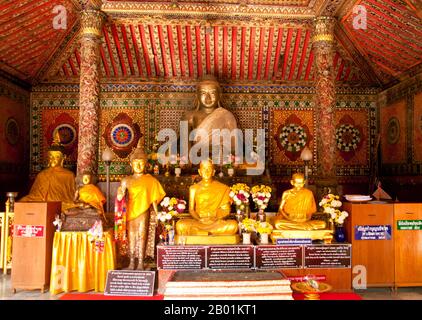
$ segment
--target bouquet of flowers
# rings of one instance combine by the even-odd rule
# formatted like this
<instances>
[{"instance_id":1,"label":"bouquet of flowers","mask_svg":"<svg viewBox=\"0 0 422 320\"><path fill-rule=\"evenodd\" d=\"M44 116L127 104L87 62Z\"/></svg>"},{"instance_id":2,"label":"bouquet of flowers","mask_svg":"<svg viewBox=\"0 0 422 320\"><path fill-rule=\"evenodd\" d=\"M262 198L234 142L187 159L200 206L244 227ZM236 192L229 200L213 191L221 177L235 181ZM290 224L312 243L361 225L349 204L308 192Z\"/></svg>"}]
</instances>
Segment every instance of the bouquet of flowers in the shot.
<instances>
[{"instance_id":1,"label":"bouquet of flowers","mask_svg":"<svg viewBox=\"0 0 422 320\"><path fill-rule=\"evenodd\" d=\"M161 210L157 214L157 220L164 226L165 230L169 230L173 227L173 223L174 219L173 218L177 217L179 214L184 212L186 208L186 201L182 199L178 199L174 197L170 198L171 197L166 197L160 202Z\"/></svg>"},{"instance_id":2,"label":"bouquet of flowers","mask_svg":"<svg viewBox=\"0 0 422 320\"><path fill-rule=\"evenodd\" d=\"M257 221L253 219L249 218L244 218L246 219L243 219L240 225L241 231L247 233L251 233L256 231L256 227Z\"/></svg>"},{"instance_id":3,"label":"bouquet of flowers","mask_svg":"<svg viewBox=\"0 0 422 320\"><path fill-rule=\"evenodd\" d=\"M273 227L270 223L266 222L256 222L255 229L257 233L262 234L270 234L272 232L273 228Z\"/></svg>"},{"instance_id":4,"label":"bouquet of flowers","mask_svg":"<svg viewBox=\"0 0 422 320\"><path fill-rule=\"evenodd\" d=\"M223 162L223 166L228 169L230 168L234 168L234 165L238 159L238 158L233 155L233 154L229 154L231 155L228 155L227 160L224 160Z\"/></svg>"},{"instance_id":5,"label":"bouquet of flowers","mask_svg":"<svg viewBox=\"0 0 422 320\"><path fill-rule=\"evenodd\" d=\"M336 225L341 225L343 224L345 219L348 217L348 213L346 211L342 211L339 209L342 205L342 202L338 199L341 198L337 195L335 195L330 193L323 197L319 204L324 209L324 213L325 213L329 214L330 218L331 221Z\"/></svg>"},{"instance_id":6,"label":"bouquet of flowers","mask_svg":"<svg viewBox=\"0 0 422 320\"><path fill-rule=\"evenodd\" d=\"M233 201L236 206L237 209L242 211L244 210L246 205L249 204L250 188L246 184L242 183L238 183L231 186L231 190L229 194L230 197Z\"/></svg>"},{"instance_id":7,"label":"bouquet of flowers","mask_svg":"<svg viewBox=\"0 0 422 320\"><path fill-rule=\"evenodd\" d=\"M272 188L268 186L264 185L257 185L253 187L252 188L252 198L254 202L257 209L260 210L264 210L267 208L269 201L271 197Z\"/></svg>"},{"instance_id":8,"label":"bouquet of flowers","mask_svg":"<svg viewBox=\"0 0 422 320\"><path fill-rule=\"evenodd\" d=\"M96 252L103 252L104 250L104 245L105 239L103 233L103 229L102 222L100 221L96 221L92 227L87 231L88 236L88 240L95 243L95 248Z\"/></svg>"}]
</instances>

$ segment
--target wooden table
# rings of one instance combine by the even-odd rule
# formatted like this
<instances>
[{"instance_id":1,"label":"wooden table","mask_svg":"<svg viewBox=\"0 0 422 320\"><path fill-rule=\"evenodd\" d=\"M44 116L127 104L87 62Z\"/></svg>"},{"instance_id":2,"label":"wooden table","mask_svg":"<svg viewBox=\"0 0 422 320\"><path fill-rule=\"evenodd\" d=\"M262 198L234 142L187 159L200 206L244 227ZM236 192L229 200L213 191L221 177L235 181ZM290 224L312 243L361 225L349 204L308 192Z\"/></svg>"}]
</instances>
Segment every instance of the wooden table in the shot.
<instances>
[{"instance_id":1,"label":"wooden table","mask_svg":"<svg viewBox=\"0 0 422 320\"><path fill-rule=\"evenodd\" d=\"M107 230L104 234L105 239L103 251L97 250L94 242L89 241L87 232L56 232L54 236L51 273L50 290L51 294L74 291L85 292L92 290L103 293L105 286L107 274L109 270L114 270L116 264L115 249L112 232Z\"/></svg>"}]
</instances>

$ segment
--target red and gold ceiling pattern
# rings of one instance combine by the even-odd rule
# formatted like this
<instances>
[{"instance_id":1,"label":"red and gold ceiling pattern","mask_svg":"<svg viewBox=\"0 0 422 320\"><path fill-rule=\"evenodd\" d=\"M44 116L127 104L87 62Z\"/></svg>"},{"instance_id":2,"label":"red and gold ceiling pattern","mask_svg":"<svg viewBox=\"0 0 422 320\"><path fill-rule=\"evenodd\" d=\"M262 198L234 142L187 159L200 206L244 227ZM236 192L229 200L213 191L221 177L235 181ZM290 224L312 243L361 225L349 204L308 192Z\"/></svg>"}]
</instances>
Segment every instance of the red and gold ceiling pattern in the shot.
<instances>
[{"instance_id":1,"label":"red and gold ceiling pattern","mask_svg":"<svg viewBox=\"0 0 422 320\"><path fill-rule=\"evenodd\" d=\"M73 10L73 5L69 2L61 0L46 0L32 1L28 0L14 1L10 0L8 1L0 1L0 65L7 68L12 74L24 79L33 78L51 55L67 33L76 21L76 16ZM67 13L67 30L53 28L53 20L57 14L52 11L58 5L65 6Z\"/></svg>"},{"instance_id":2,"label":"red and gold ceiling pattern","mask_svg":"<svg viewBox=\"0 0 422 320\"><path fill-rule=\"evenodd\" d=\"M170 78L195 79L206 74L213 74L222 79L238 81L311 81L314 75L313 56L311 48L311 30L305 28L283 27L220 26L180 25L112 24L103 28L103 38L101 50L102 72L106 78L133 77L139 79L151 79ZM352 61L336 52L334 59L334 69L337 81L366 81ZM80 52L76 49L59 70L59 77L79 77Z\"/></svg>"},{"instance_id":3,"label":"red and gold ceiling pattern","mask_svg":"<svg viewBox=\"0 0 422 320\"><path fill-rule=\"evenodd\" d=\"M352 10L342 19L342 25L351 39L363 56L367 57L372 65L374 71L384 84L389 82L397 78L404 72L422 62L422 25L414 10L408 6L405 1L397 0L364 0L357 3L364 6L367 12L367 29L357 29L353 28L353 22L356 16Z\"/></svg>"}]
</instances>

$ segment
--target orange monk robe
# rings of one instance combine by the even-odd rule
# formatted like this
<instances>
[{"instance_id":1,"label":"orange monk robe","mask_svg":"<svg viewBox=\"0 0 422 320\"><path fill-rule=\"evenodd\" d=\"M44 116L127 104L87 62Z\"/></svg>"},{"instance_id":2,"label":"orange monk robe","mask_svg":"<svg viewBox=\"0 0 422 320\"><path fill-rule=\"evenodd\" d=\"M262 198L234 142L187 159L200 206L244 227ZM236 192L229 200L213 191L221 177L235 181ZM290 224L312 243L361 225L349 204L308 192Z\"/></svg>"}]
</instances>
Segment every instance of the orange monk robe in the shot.
<instances>
[{"instance_id":1,"label":"orange monk robe","mask_svg":"<svg viewBox=\"0 0 422 320\"><path fill-rule=\"evenodd\" d=\"M62 167L51 167L41 171L37 176L31 189L28 195L19 200L28 202L35 201L62 201L62 211L75 206L73 199L75 192L75 177L73 172Z\"/></svg>"},{"instance_id":2,"label":"orange monk robe","mask_svg":"<svg viewBox=\"0 0 422 320\"><path fill-rule=\"evenodd\" d=\"M99 188L93 184L86 184L88 185L83 185L79 190L79 201L82 202L86 203L99 210L102 215L104 215L104 208L103 206L106 201L105 197Z\"/></svg>"},{"instance_id":3,"label":"orange monk robe","mask_svg":"<svg viewBox=\"0 0 422 320\"><path fill-rule=\"evenodd\" d=\"M191 219L183 219L178 221L176 225L176 233L179 235L235 235L238 229L238 223L234 220L223 220L230 212L231 199L229 195L230 189L228 186L217 181L213 180L207 188L204 188L199 184L194 185L190 188L195 188L195 211L201 220Z\"/></svg>"},{"instance_id":4,"label":"orange monk robe","mask_svg":"<svg viewBox=\"0 0 422 320\"><path fill-rule=\"evenodd\" d=\"M127 177L127 182L128 197L127 206L127 221L133 220L145 213L149 209L153 202L159 203L165 196L165 192L158 180L149 174L145 174L140 177L135 179L131 177Z\"/></svg>"},{"instance_id":5,"label":"orange monk robe","mask_svg":"<svg viewBox=\"0 0 422 320\"><path fill-rule=\"evenodd\" d=\"M286 200L284 205L283 210L288 216L291 220L301 222L309 220L311 217L311 215L317 211L317 209L314 197L312 191L307 189L303 188L295 194L290 194Z\"/></svg>"}]
</instances>

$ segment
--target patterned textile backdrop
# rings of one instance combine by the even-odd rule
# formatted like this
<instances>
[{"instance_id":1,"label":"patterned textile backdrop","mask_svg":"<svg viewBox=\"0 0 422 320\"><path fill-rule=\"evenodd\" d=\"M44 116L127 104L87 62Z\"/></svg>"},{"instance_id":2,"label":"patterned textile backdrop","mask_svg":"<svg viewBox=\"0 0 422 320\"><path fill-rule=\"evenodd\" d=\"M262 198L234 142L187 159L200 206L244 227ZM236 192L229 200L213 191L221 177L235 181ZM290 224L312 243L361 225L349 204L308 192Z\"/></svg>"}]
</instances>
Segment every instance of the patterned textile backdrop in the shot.
<instances>
[{"instance_id":1,"label":"patterned textile backdrop","mask_svg":"<svg viewBox=\"0 0 422 320\"><path fill-rule=\"evenodd\" d=\"M306 144L313 152L312 170L317 169L316 140L314 105L312 88L284 88L244 86L245 87L225 86L223 90L223 105L234 114L241 129L254 129L263 128L266 132L266 154L271 173L275 175L290 175L291 171L299 170L304 166L300 158L300 152ZM115 157L110 169L115 179L130 172L129 157L139 138L146 150L150 150L159 130L163 128L170 128L178 132L179 120L185 111L194 108L195 87L191 85L147 85L103 84L101 96L101 113L99 139L99 158L106 145L114 151ZM70 154L67 163L69 167L75 166L77 143L73 141L78 136L78 85L49 85L45 84L34 87L31 103L32 120L31 173L38 173L46 164L46 152L55 129L66 137ZM338 135L337 174L343 176L366 175L369 171L369 155L372 147L375 133L376 97L375 92L369 90L358 92L338 94L336 125ZM105 174L105 166L99 161L98 174Z\"/></svg>"},{"instance_id":2,"label":"patterned textile backdrop","mask_svg":"<svg viewBox=\"0 0 422 320\"><path fill-rule=\"evenodd\" d=\"M413 159L415 163L422 163L422 92L414 96L413 109L413 121L414 119L413 128L413 144L414 148L413 149L414 153L413 155Z\"/></svg>"}]
</instances>

